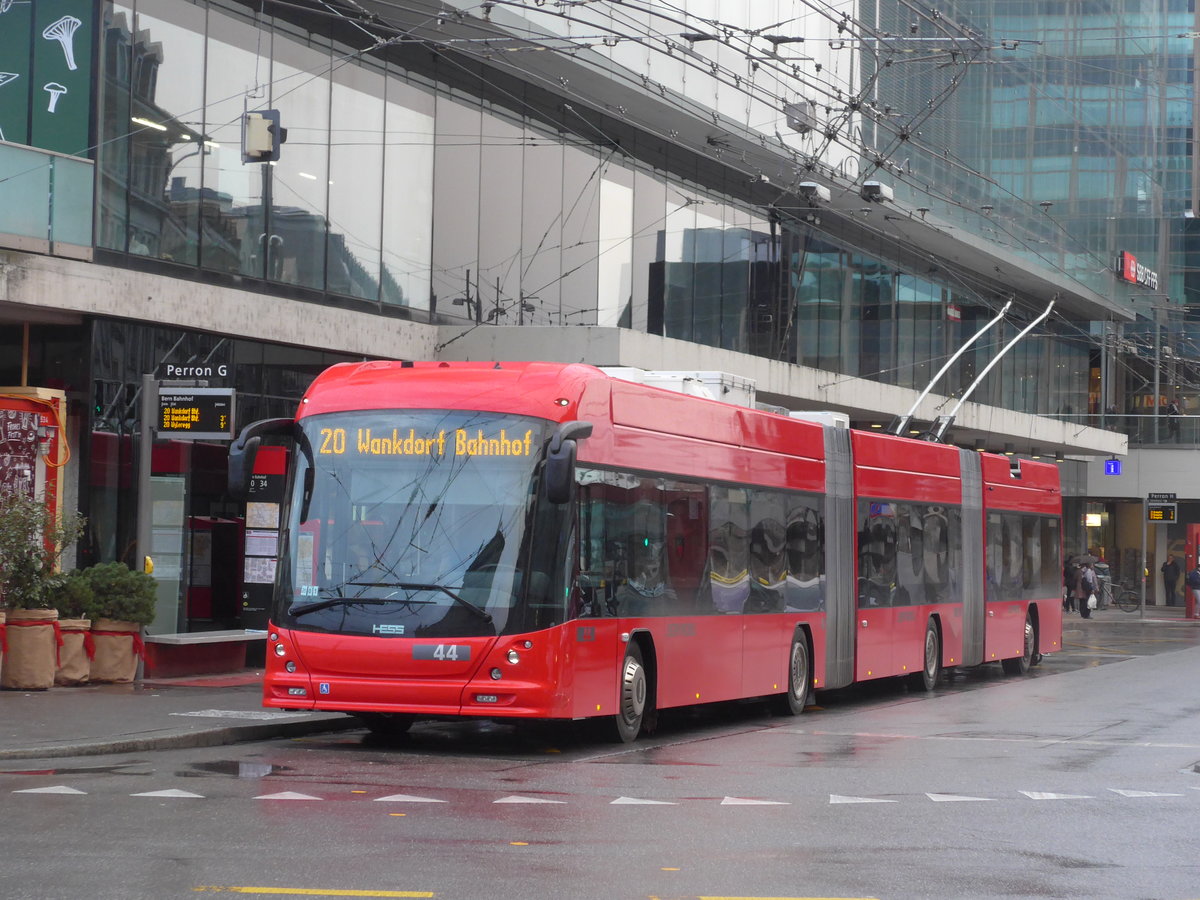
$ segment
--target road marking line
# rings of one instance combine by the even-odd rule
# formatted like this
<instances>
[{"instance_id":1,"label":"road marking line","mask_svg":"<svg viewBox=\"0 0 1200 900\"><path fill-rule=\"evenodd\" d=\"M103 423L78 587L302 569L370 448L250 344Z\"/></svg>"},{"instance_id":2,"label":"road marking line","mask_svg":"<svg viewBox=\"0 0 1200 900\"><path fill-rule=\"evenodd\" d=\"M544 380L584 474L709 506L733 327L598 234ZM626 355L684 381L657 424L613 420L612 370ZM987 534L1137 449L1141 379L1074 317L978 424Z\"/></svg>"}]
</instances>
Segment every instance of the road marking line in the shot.
<instances>
[{"instance_id":1,"label":"road marking line","mask_svg":"<svg viewBox=\"0 0 1200 900\"><path fill-rule=\"evenodd\" d=\"M835 795L830 794L829 801L830 804L847 804L870 803L894 803L899 801L888 799L884 799Z\"/></svg>"},{"instance_id":2,"label":"road marking line","mask_svg":"<svg viewBox=\"0 0 1200 900\"><path fill-rule=\"evenodd\" d=\"M193 892L232 893L270 895L346 897L407 898L432 898L436 896L432 891L402 891L380 890L286 888L251 886L213 886L201 886L193 888Z\"/></svg>"},{"instance_id":3,"label":"road marking line","mask_svg":"<svg viewBox=\"0 0 1200 900\"><path fill-rule=\"evenodd\" d=\"M738 798L725 796L720 805L790 805L790 803L779 801Z\"/></svg>"},{"instance_id":4,"label":"road marking line","mask_svg":"<svg viewBox=\"0 0 1200 900\"><path fill-rule=\"evenodd\" d=\"M1163 797L1178 797L1185 796L1181 793L1167 793L1148 791L1117 789L1109 788L1108 790L1125 797L1134 798Z\"/></svg>"},{"instance_id":5,"label":"road marking line","mask_svg":"<svg viewBox=\"0 0 1200 900\"><path fill-rule=\"evenodd\" d=\"M494 804L563 804L565 801L541 798L534 798L515 795L512 795L493 801Z\"/></svg>"},{"instance_id":6,"label":"road marking line","mask_svg":"<svg viewBox=\"0 0 1200 900\"><path fill-rule=\"evenodd\" d=\"M1020 793L1034 800L1058 800L1081 799L1095 799L1095 797L1085 795L1061 794L1049 792L1027 791L1021 790Z\"/></svg>"},{"instance_id":7,"label":"road marking line","mask_svg":"<svg viewBox=\"0 0 1200 900\"><path fill-rule=\"evenodd\" d=\"M203 795L177 789L165 789L165 790L137 793L129 795L135 797L150 797L173 798L195 798L204 799Z\"/></svg>"},{"instance_id":8,"label":"road marking line","mask_svg":"<svg viewBox=\"0 0 1200 900\"><path fill-rule=\"evenodd\" d=\"M257 796L253 799L260 800L321 800L322 798L306 794L289 791Z\"/></svg>"},{"instance_id":9,"label":"road marking line","mask_svg":"<svg viewBox=\"0 0 1200 900\"><path fill-rule=\"evenodd\" d=\"M449 802L444 800L403 794L394 794L382 797L375 798L373 802L401 802L424 803L442 803Z\"/></svg>"},{"instance_id":10,"label":"road marking line","mask_svg":"<svg viewBox=\"0 0 1200 900\"><path fill-rule=\"evenodd\" d=\"M678 805L675 802L626 797L620 797L610 802L610 805Z\"/></svg>"},{"instance_id":11,"label":"road marking line","mask_svg":"<svg viewBox=\"0 0 1200 900\"><path fill-rule=\"evenodd\" d=\"M994 800L994 798L986 798L948 794L928 793L927 791L926 796L931 800L937 802L988 802Z\"/></svg>"},{"instance_id":12,"label":"road marking line","mask_svg":"<svg viewBox=\"0 0 1200 900\"><path fill-rule=\"evenodd\" d=\"M85 795L87 792L79 790L63 785L57 786L17 790L12 793L58 794L67 795Z\"/></svg>"}]
</instances>

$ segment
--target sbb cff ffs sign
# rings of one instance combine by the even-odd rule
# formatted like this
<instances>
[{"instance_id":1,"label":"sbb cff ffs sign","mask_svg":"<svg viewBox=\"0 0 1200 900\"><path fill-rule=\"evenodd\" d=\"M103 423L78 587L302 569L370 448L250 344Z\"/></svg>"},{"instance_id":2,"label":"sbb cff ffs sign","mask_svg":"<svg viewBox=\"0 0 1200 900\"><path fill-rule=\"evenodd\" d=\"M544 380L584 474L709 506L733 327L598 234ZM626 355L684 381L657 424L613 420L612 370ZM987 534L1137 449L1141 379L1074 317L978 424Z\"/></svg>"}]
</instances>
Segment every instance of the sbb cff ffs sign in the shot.
<instances>
[{"instance_id":1,"label":"sbb cff ffs sign","mask_svg":"<svg viewBox=\"0 0 1200 900\"><path fill-rule=\"evenodd\" d=\"M1119 254L1116 264L1116 271L1121 278L1129 283L1138 284L1156 290L1158 286L1158 273L1139 263L1133 254L1124 251Z\"/></svg>"},{"instance_id":2,"label":"sbb cff ffs sign","mask_svg":"<svg viewBox=\"0 0 1200 900\"><path fill-rule=\"evenodd\" d=\"M159 387L159 393L156 429L160 437L196 440L229 440L234 436L234 406L235 392L230 388L175 388Z\"/></svg>"}]
</instances>

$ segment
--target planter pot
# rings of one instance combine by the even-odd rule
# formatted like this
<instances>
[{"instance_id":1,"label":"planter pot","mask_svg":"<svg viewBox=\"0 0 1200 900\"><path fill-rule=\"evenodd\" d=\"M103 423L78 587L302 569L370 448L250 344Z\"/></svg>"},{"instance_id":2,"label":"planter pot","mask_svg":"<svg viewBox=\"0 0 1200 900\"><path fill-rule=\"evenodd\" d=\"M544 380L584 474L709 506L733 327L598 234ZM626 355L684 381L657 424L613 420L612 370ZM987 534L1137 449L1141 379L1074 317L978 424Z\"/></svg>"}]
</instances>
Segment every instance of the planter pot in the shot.
<instances>
[{"instance_id":1,"label":"planter pot","mask_svg":"<svg viewBox=\"0 0 1200 900\"><path fill-rule=\"evenodd\" d=\"M0 688L12 690L46 690L53 686L60 639L57 610L35 610L13 609L7 611L5 627L7 647L0 670Z\"/></svg>"},{"instance_id":2,"label":"planter pot","mask_svg":"<svg viewBox=\"0 0 1200 900\"><path fill-rule=\"evenodd\" d=\"M141 624L104 618L93 621L91 633L95 650L90 669L90 680L94 683L129 683L135 679L139 659L143 656L143 646L140 634Z\"/></svg>"},{"instance_id":3,"label":"planter pot","mask_svg":"<svg viewBox=\"0 0 1200 900\"><path fill-rule=\"evenodd\" d=\"M54 684L62 686L74 686L87 684L90 676L91 658L94 654L94 647L91 632L91 621L87 619L59 619L59 626L62 642L59 652L58 666L55 673Z\"/></svg>"}]
</instances>

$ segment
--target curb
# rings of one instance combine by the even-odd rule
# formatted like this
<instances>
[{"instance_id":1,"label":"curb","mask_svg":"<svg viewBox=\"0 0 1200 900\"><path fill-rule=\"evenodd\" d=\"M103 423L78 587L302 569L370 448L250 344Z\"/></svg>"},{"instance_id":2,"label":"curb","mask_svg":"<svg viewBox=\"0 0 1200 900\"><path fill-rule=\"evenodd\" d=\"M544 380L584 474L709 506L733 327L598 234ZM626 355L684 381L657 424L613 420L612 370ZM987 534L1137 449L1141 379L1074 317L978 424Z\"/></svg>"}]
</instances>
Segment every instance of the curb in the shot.
<instances>
[{"instance_id":1,"label":"curb","mask_svg":"<svg viewBox=\"0 0 1200 900\"><path fill-rule=\"evenodd\" d=\"M232 726L191 732L166 734L155 737L119 738L73 743L58 743L40 747L0 749L0 760L45 759L208 747L281 737L294 737L327 732L339 732L362 727L360 721L350 715L341 719L327 718L306 722L289 722Z\"/></svg>"}]
</instances>

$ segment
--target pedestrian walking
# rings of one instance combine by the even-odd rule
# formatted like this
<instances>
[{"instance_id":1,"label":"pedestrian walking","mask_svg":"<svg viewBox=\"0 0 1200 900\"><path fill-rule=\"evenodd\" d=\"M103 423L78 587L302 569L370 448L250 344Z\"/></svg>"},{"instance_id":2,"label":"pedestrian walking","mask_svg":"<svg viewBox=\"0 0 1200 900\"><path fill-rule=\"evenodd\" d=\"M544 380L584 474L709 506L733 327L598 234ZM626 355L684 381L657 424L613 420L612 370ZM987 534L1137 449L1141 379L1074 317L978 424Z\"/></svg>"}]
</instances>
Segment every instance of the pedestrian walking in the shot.
<instances>
[{"instance_id":1,"label":"pedestrian walking","mask_svg":"<svg viewBox=\"0 0 1200 900\"><path fill-rule=\"evenodd\" d=\"M1094 603L1098 603L1099 584L1094 569L1090 563L1085 563L1080 567L1076 592L1076 600L1081 618L1090 618Z\"/></svg>"}]
</instances>

